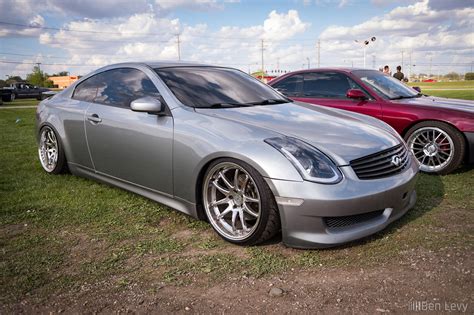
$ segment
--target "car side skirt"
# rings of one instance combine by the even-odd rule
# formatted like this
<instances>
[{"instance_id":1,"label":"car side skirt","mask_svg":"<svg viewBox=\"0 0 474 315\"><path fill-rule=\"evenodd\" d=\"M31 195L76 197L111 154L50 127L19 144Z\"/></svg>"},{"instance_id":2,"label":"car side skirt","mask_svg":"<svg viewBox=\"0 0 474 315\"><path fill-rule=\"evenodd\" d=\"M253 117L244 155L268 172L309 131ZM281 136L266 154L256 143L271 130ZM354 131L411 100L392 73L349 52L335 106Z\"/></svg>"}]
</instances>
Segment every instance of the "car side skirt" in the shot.
<instances>
[{"instance_id":1,"label":"car side skirt","mask_svg":"<svg viewBox=\"0 0 474 315\"><path fill-rule=\"evenodd\" d=\"M96 172L92 169L87 168L74 163L69 162L68 165L69 169L73 175L75 175L91 179L113 186L135 193L147 198L196 218L198 218L196 205L185 200L137 185L108 175Z\"/></svg>"}]
</instances>

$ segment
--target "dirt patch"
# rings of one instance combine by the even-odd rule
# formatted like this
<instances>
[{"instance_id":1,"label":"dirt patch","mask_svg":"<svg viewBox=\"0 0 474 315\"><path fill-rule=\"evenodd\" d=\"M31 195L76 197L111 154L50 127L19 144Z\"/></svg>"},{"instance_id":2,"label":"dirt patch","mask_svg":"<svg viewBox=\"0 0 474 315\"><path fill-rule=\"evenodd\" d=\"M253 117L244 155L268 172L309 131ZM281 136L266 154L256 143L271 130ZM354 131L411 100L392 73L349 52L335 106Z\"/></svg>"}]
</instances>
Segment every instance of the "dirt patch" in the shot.
<instances>
[{"instance_id":1,"label":"dirt patch","mask_svg":"<svg viewBox=\"0 0 474 315\"><path fill-rule=\"evenodd\" d=\"M468 248L447 248L438 254L428 251L405 251L398 260L380 266L363 268L336 268L292 269L286 272L262 278L256 278L238 275L230 276L218 282L208 281L209 276L203 276L186 285L178 286L165 284L157 279L150 281L132 281L125 285L118 285L120 279L115 278L94 284L84 284L69 292L50 297L39 304L31 295L19 303L2 307L5 312L106 312L138 312L219 313L266 313L270 312L289 313L314 312L333 313L349 312L354 313L406 313L414 301L425 301L445 306L445 302L468 307L467 312L471 314L474 309L474 288L472 273L474 265L470 253L464 251ZM283 289L283 295L273 298L268 293L273 286Z\"/></svg>"}]
</instances>

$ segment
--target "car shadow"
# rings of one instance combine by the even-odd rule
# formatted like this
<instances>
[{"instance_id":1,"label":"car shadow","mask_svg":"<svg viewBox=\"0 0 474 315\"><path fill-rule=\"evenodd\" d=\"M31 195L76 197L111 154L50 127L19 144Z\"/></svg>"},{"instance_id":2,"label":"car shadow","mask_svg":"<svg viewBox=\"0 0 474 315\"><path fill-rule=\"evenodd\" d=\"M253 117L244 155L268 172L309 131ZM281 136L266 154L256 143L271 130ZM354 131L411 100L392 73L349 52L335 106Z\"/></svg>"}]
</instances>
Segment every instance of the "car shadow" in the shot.
<instances>
[{"instance_id":1,"label":"car shadow","mask_svg":"<svg viewBox=\"0 0 474 315\"><path fill-rule=\"evenodd\" d=\"M464 165L460 168L459 168L451 173L452 174L462 174L472 170L473 168L474 170L474 164L469 164L471 165Z\"/></svg>"}]
</instances>

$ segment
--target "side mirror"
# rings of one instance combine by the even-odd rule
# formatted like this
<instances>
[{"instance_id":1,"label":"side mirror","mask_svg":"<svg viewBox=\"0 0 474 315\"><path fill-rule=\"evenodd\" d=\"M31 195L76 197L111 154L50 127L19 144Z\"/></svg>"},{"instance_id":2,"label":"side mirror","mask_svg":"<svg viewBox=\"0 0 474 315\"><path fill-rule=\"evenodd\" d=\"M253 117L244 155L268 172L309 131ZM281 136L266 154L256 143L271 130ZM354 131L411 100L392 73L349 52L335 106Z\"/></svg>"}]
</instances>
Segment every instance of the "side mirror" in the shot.
<instances>
[{"instance_id":1,"label":"side mirror","mask_svg":"<svg viewBox=\"0 0 474 315\"><path fill-rule=\"evenodd\" d=\"M158 114L162 112L163 110L163 105L161 101L155 98L150 96L146 96L135 100L131 102L130 107L132 111L141 112L146 112L152 114Z\"/></svg>"},{"instance_id":2,"label":"side mirror","mask_svg":"<svg viewBox=\"0 0 474 315\"><path fill-rule=\"evenodd\" d=\"M417 86L415 86L411 88L413 88L413 89L420 93L421 93L421 88Z\"/></svg>"},{"instance_id":3,"label":"side mirror","mask_svg":"<svg viewBox=\"0 0 474 315\"><path fill-rule=\"evenodd\" d=\"M356 99L363 100L367 99L367 97L364 92L358 89L349 89L346 94L346 97L352 99Z\"/></svg>"}]
</instances>

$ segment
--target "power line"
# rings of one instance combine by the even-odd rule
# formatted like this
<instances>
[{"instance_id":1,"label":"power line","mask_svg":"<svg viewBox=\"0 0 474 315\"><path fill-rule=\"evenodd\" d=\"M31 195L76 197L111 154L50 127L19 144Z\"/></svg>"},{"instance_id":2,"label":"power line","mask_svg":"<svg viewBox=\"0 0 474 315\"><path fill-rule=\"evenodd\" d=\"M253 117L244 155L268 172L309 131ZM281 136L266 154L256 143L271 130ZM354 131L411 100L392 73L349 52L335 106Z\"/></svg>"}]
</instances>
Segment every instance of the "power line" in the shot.
<instances>
[{"instance_id":1,"label":"power line","mask_svg":"<svg viewBox=\"0 0 474 315\"><path fill-rule=\"evenodd\" d=\"M61 66L80 67L95 67L95 65L74 64L59 63L55 64L47 63L41 63L42 65L51 66ZM39 63L33 62L23 62L7 60L0 60L0 63L9 64L23 64L36 65Z\"/></svg>"},{"instance_id":2,"label":"power line","mask_svg":"<svg viewBox=\"0 0 474 315\"><path fill-rule=\"evenodd\" d=\"M139 32L123 32L107 31L85 30L80 30L65 28L51 27L36 25L31 25L25 24L0 21L0 24L16 27L36 29L40 29L58 31L63 31L67 32L100 34L119 35L132 35L145 36L147 35L158 36L166 35L170 33ZM254 41L255 39L247 37L220 36L210 35L189 35L191 34L185 36L191 37L209 39L232 40L250 41ZM305 41L311 41L314 39L308 38L300 38L298 39L284 39L286 40L265 39L265 41L271 42L275 42L298 41L300 42ZM90 40L93 41L103 41L101 40Z\"/></svg>"}]
</instances>

